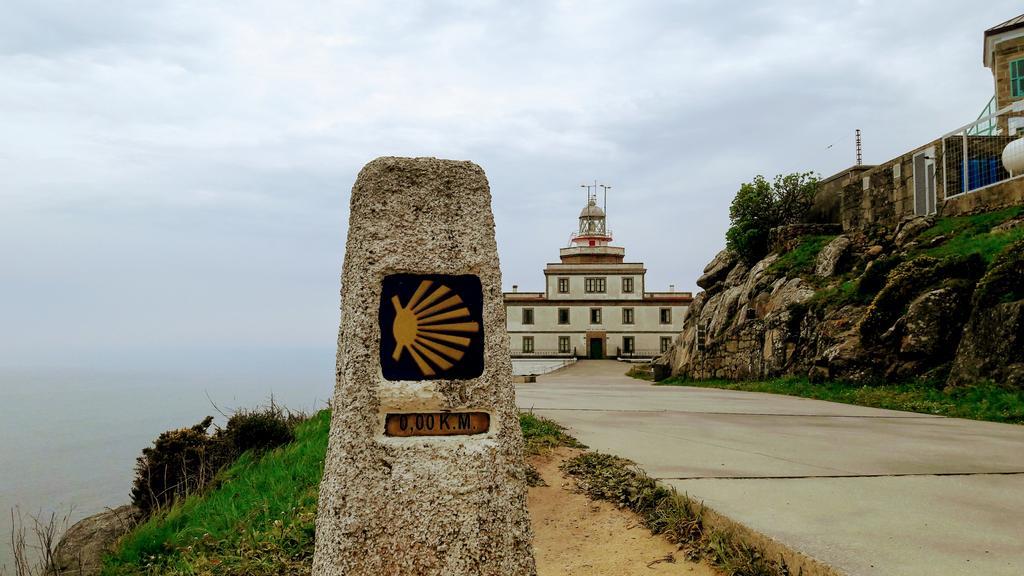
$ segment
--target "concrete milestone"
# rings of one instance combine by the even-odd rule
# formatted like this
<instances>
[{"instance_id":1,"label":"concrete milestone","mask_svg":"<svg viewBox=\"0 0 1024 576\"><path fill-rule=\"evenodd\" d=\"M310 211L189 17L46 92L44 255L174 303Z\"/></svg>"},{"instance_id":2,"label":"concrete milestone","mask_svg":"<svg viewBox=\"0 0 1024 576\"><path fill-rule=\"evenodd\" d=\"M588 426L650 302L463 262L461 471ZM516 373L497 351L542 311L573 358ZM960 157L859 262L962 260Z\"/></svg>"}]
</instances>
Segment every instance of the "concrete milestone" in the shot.
<instances>
[{"instance_id":1,"label":"concrete milestone","mask_svg":"<svg viewBox=\"0 0 1024 576\"><path fill-rule=\"evenodd\" d=\"M536 571L532 552L520 431L514 394L489 187L483 170L473 163L425 158L383 157L368 163L359 174L352 192L348 235L342 279L342 319L338 342L337 377L329 447L320 491L313 574L320 576L413 574L420 575L533 575Z\"/></svg>"}]
</instances>

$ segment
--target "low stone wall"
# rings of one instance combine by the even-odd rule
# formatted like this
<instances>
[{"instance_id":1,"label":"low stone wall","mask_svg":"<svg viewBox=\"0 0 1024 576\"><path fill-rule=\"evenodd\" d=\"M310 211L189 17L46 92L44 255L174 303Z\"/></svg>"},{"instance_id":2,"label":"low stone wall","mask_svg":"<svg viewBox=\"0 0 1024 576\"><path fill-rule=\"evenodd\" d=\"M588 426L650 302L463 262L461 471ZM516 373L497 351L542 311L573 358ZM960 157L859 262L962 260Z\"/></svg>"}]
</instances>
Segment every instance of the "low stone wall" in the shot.
<instances>
[{"instance_id":1,"label":"low stone wall","mask_svg":"<svg viewBox=\"0 0 1024 576\"><path fill-rule=\"evenodd\" d=\"M1022 175L987 187L946 199L942 205L940 211L943 216L959 216L986 212L1020 205L1024 205L1024 175Z\"/></svg>"},{"instance_id":2,"label":"low stone wall","mask_svg":"<svg viewBox=\"0 0 1024 576\"><path fill-rule=\"evenodd\" d=\"M819 182L812 205L805 219L807 223L822 224L839 224L841 220L841 198L843 189L849 184L861 181L861 174L875 167L872 165L855 165L833 175Z\"/></svg>"},{"instance_id":3,"label":"low stone wall","mask_svg":"<svg viewBox=\"0 0 1024 576\"><path fill-rule=\"evenodd\" d=\"M842 233L842 227L838 224L792 224L777 227L770 230L769 235L769 246L771 252L786 252L796 247L804 236L813 235L837 235Z\"/></svg>"}]
</instances>

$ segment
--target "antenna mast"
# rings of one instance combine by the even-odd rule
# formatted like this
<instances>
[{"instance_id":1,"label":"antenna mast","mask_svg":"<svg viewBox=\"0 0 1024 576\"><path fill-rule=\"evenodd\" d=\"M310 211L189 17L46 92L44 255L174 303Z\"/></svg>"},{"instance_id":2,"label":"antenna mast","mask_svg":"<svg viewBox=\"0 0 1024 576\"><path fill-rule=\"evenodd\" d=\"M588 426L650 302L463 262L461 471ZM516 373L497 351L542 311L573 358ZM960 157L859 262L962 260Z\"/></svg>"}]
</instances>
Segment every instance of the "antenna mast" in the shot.
<instances>
[{"instance_id":1,"label":"antenna mast","mask_svg":"<svg viewBox=\"0 0 1024 576\"><path fill-rule=\"evenodd\" d=\"M861 130L856 128L855 132L856 150L856 165L858 166L862 165L862 151Z\"/></svg>"}]
</instances>

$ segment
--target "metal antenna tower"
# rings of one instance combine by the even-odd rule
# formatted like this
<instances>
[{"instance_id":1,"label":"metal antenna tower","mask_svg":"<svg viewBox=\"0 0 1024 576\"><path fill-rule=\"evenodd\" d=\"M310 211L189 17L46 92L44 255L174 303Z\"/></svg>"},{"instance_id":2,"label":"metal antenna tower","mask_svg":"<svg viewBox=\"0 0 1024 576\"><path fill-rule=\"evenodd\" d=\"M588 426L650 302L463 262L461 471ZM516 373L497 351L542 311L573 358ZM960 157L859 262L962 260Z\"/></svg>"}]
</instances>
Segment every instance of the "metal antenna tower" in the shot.
<instances>
[{"instance_id":1,"label":"metal antenna tower","mask_svg":"<svg viewBox=\"0 0 1024 576\"><path fill-rule=\"evenodd\" d=\"M862 149L861 130L856 128L855 132L856 152L856 165L858 166L862 165Z\"/></svg>"}]
</instances>

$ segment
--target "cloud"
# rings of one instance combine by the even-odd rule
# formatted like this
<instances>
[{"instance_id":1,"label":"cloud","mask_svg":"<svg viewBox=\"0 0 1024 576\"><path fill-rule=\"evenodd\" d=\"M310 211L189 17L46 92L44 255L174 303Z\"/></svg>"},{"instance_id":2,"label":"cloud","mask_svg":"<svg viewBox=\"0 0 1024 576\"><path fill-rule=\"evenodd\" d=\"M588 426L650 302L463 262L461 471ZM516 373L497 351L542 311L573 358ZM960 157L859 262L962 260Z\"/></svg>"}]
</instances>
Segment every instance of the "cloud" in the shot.
<instances>
[{"instance_id":1,"label":"cloud","mask_svg":"<svg viewBox=\"0 0 1024 576\"><path fill-rule=\"evenodd\" d=\"M63 352L175 346L330 346L337 326L337 283L344 246L348 192L361 165L379 155L427 155L474 160L488 170L506 288L540 289L543 267L566 242L583 199L579 184L595 178L612 185L609 221L629 259L646 262L650 287L690 289L704 264L722 246L729 202L738 184L756 175L814 169L826 175L852 163L852 129L863 129L867 162L883 161L973 119L991 95L991 76L980 64L981 32L1018 12L1009 1L991 2L982 10L953 2L733 3L643 2L223 2L8 2L0 19L0 174L0 246L0 282L9 296L0 304L0 363L53 361Z\"/></svg>"}]
</instances>

